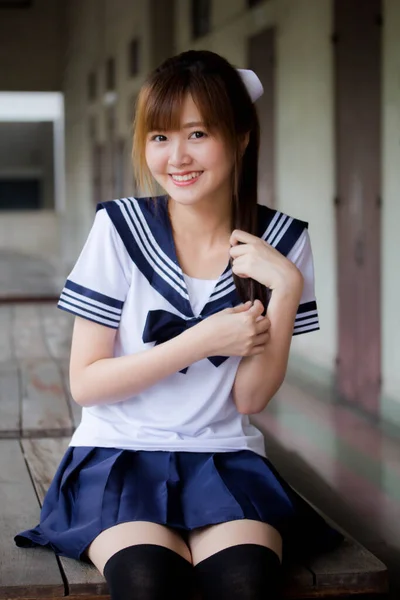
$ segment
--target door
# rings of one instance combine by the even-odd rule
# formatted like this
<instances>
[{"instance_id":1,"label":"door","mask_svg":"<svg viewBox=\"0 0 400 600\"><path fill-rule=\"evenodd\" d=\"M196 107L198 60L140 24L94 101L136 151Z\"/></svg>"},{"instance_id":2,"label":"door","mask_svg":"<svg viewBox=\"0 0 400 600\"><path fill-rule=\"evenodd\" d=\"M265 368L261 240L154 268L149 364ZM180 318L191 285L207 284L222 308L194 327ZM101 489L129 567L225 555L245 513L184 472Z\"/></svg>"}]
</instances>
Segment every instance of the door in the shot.
<instances>
[{"instance_id":1,"label":"door","mask_svg":"<svg viewBox=\"0 0 400 600\"><path fill-rule=\"evenodd\" d=\"M333 39L334 47L336 114L336 222L338 257L338 349L336 381L341 397L373 414L379 414L381 359L380 293L381 183L381 0L334 0L335 33Z\"/></svg>"}]
</instances>

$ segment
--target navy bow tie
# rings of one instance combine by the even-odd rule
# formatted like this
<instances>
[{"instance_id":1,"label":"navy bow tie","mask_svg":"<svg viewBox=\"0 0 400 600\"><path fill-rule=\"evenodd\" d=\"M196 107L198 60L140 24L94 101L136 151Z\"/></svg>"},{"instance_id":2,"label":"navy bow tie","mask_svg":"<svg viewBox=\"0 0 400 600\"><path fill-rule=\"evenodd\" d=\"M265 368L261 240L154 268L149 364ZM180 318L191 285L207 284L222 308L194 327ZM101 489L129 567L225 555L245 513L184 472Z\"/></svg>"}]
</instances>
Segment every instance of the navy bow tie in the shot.
<instances>
[{"instance_id":1,"label":"navy bow tie","mask_svg":"<svg viewBox=\"0 0 400 600\"><path fill-rule=\"evenodd\" d=\"M157 345L172 339L186 330L202 321L204 317L201 316L185 319L177 315L161 309L149 311L148 313L144 329L142 338L145 343L153 342ZM229 357L219 356L212 356L207 359L216 367L220 366ZM218 311L231 306L227 304L222 307L218 307ZM187 373L188 366L180 371L182 373Z\"/></svg>"}]
</instances>

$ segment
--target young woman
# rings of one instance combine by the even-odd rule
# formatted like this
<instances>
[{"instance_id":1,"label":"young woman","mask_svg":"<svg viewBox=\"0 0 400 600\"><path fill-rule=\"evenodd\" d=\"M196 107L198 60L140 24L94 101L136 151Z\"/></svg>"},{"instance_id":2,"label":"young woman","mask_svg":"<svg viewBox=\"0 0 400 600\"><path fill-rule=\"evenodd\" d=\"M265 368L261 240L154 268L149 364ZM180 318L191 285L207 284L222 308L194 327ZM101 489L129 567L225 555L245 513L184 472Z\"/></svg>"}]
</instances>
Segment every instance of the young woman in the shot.
<instances>
[{"instance_id":1,"label":"young woman","mask_svg":"<svg viewBox=\"0 0 400 600\"><path fill-rule=\"evenodd\" d=\"M138 98L134 138L134 162L138 180L144 187L155 180L165 191L164 197L128 198L100 203L90 235L61 295L59 307L75 314L70 373L72 396L83 408L82 418L44 502L40 525L15 537L19 545L44 544L59 554L93 562L107 580L113 600L138 599L189 598L194 584L201 589L203 599L242 599L277 598L282 554L314 552L333 546L342 539L283 480L265 456L263 435L249 422L249 415L263 411L284 380L292 335L318 329L311 248L306 223L257 204L258 121L253 102L263 89L255 73L237 70L221 57L208 51L190 51L168 60L149 77Z\"/></svg>"}]
</instances>

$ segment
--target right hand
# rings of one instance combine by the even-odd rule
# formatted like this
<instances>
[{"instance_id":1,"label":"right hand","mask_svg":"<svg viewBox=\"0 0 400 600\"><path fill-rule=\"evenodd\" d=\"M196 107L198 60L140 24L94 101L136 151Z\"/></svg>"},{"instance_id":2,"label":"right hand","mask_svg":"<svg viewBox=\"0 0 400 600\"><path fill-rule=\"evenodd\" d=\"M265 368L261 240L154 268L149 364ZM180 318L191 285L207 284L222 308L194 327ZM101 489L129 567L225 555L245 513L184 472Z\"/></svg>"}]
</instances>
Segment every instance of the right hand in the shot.
<instances>
[{"instance_id":1,"label":"right hand","mask_svg":"<svg viewBox=\"0 0 400 600\"><path fill-rule=\"evenodd\" d=\"M252 305L250 301L232 308L225 309L207 318L196 326L201 333L207 356L252 356L263 353L269 338L270 319L266 316L262 316L264 309L263 304L257 299Z\"/></svg>"}]
</instances>

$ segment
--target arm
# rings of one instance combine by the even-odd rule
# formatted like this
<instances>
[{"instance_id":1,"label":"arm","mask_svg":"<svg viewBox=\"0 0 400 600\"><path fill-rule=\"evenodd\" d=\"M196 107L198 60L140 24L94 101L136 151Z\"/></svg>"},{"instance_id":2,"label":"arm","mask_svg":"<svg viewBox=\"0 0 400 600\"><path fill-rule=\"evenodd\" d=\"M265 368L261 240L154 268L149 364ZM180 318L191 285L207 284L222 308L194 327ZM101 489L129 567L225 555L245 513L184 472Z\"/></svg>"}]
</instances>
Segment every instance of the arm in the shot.
<instances>
[{"instance_id":1,"label":"arm","mask_svg":"<svg viewBox=\"0 0 400 600\"><path fill-rule=\"evenodd\" d=\"M70 373L71 392L74 399L80 406L91 406L108 403L116 403L127 399L206 356L205 344L201 343L195 327L188 329L178 336L164 343L147 350L131 355L113 358L113 352L116 330L78 317L75 321L71 350Z\"/></svg>"},{"instance_id":2,"label":"arm","mask_svg":"<svg viewBox=\"0 0 400 600\"><path fill-rule=\"evenodd\" d=\"M243 358L238 368L233 388L233 397L239 412L243 414L254 414L263 410L280 387L285 377L288 361L290 347L295 319L303 288L303 279L301 274L298 270L296 276L295 272L291 285L275 289L272 294L267 313L271 323L270 330L270 338L262 354Z\"/></svg>"}]
</instances>

